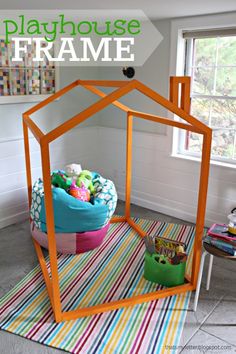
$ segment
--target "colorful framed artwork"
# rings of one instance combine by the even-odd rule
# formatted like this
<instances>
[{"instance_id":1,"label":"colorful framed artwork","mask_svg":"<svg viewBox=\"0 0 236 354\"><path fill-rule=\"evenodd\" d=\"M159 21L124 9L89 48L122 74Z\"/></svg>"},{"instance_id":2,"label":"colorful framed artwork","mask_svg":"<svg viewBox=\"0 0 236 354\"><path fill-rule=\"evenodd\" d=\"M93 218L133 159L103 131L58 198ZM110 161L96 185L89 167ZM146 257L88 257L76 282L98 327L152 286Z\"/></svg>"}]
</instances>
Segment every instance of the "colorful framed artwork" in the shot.
<instances>
[{"instance_id":1,"label":"colorful framed artwork","mask_svg":"<svg viewBox=\"0 0 236 354\"><path fill-rule=\"evenodd\" d=\"M56 92L56 86L58 75L58 71L53 62L49 62L45 55L42 61L35 62L33 59L35 52L35 43L31 44L27 46L27 53L22 56L22 62L12 62L12 59L14 51L14 44L13 42L6 44L5 39L0 38L0 103L9 103L35 101L44 99L48 95L52 94ZM54 48L50 50L52 56L53 56Z\"/></svg>"}]
</instances>

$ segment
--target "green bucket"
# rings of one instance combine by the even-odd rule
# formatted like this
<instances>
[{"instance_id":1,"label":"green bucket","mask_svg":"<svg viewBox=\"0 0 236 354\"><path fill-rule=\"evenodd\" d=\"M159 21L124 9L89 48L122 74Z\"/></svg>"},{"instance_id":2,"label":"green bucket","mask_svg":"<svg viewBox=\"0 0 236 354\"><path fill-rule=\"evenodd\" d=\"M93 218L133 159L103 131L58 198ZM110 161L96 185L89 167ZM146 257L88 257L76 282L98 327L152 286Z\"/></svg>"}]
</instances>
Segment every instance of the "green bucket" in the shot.
<instances>
[{"instance_id":1,"label":"green bucket","mask_svg":"<svg viewBox=\"0 0 236 354\"><path fill-rule=\"evenodd\" d=\"M159 254L155 253L151 255L150 253L146 251L145 254L144 277L146 280L163 285L164 286L171 287L184 284L185 280L185 276L186 262L183 262L176 265L173 265L168 262L162 263L158 263Z\"/></svg>"}]
</instances>

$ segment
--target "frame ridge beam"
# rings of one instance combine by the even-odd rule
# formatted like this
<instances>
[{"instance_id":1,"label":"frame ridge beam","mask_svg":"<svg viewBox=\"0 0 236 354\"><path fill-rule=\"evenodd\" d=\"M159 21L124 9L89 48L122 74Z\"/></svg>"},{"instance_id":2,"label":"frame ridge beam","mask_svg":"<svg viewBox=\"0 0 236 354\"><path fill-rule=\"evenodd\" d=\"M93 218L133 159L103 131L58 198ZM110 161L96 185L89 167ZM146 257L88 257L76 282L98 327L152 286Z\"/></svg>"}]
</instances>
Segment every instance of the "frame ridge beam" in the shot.
<instances>
[{"instance_id":1,"label":"frame ridge beam","mask_svg":"<svg viewBox=\"0 0 236 354\"><path fill-rule=\"evenodd\" d=\"M113 87L121 87L127 85L128 81L117 81L99 80L80 80L80 84L83 86L87 85L92 86L96 86ZM133 81L132 79L131 83Z\"/></svg>"}]
</instances>

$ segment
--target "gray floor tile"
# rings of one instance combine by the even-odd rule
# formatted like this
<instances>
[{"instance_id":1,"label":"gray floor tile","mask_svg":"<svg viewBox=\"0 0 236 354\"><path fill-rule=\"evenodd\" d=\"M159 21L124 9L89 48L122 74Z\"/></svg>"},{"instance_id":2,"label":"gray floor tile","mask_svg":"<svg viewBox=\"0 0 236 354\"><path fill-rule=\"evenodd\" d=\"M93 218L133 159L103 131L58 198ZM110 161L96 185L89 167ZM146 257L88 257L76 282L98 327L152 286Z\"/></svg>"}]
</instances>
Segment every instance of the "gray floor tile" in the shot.
<instances>
[{"instance_id":1,"label":"gray floor tile","mask_svg":"<svg viewBox=\"0 0 236 354\"><path fill-rule=\"evenodd\" d=\"M223 296L222 292L217 290L212 287L209 291L206 291L204 287L202 287L201 292L199 297L199 301L197 311L194 313L192 309L193 307L194 297L195 293L192 293L189 309L186 318L185 324L182 335L181 342L182 345L185 345L199 329L204 321L206 320L209 315L215 308L222 298Z\"/></svg>"},{"instance_id":2,"label":"gray floor tile","mask_svg":"<svg viewBox=\"0 0 236 354\"><path fill-rule=\"evenodd\" d=\"M180 342L180 346L185 346L188 342L199 329L200 328L200 324L197 319L193 311L189 310L187 313L185 322L181 338Z\"/></svg>"},{"instance_id":3,"label":"gray floor tile","mask_svg":"<svg viewBox=\"0 0 236 354\"><path fill-rule=\"evenodd\" d=\"M181 354L195 354L199 353L226 354L235 353L236 348L220 339L217 338L201 330L199 330L193 337L191 340L187 345L181 352Z\"/></svg>"},{"instance_id":4,"label":"gray floor tile","mask_svg":"<svg viewBox=\"0 0 236 354\"><path fill-rule=\"evenodd\" d=\"M232 295L236 295L236 277L235 273L236 267L236 261L228 260L223 259L218 257L214 257L212 273L211 286L220 291L224 291L229 294ZM204 285L206 282L206 275L203 279ZM207 269L206 267L205 276L207 273Z\"/></svg>"},{"instance_id":5,"label":"gray floor tile","mask_svg":"<svg viewBox=\"0 0 236 354\"><path fill-rule=\"evenodd\" d=\"M15 224L0 230L0 238L1 242L0 253L0 296L1 296L16 284L31 270L37 265L37 261L29 229L28 221L23 223Z\"/></svg>"},{"instance_id":6,"label":"gray floor tile","mask_svg":"<svg viewBox=\"0 0 236 354\"><path fill-rule=\"evenodd\" d=\"M195 313L192 311L193 307L195 292L193 292L191 298L190 303L189 310L186 317L186 320L182 335L181 342L184 346L199 329L204 322L226 294L226 285L229 281L232 276L232 271L230 270L225 271L224 268L226 262L219 259L214 259L210 290L208 292L206 289L206 282L208 266L208 258L207 256L205 263L202 280L202 284L199 297L198 307ZM236 286L231 284L231 291L236 293Z\"/></svg>"},{"instance_id":7,"label":"gray floor tile","mask_svg":"<svg viewBox=\"0 0 236 354\"><path fill-rule=\"evenodd\" d=\"M4 331L0 331L0 353L3 354L61 354L66 352L64 351L42 345L36 342L31 341L21 337Z\"/></svg>"},{"instance_id":8,"label":"gray floor tile","mask_svg":"<svg viewBox=\"0 0 236 354\"><path fill-rule=\"evenodd\" d=\"M230 296L226 296L220 303L209 317L202 327L203 330L211 334L223 339L232 344L236 346L236 293L234 297Z\"/></svg>"}]
</instances>

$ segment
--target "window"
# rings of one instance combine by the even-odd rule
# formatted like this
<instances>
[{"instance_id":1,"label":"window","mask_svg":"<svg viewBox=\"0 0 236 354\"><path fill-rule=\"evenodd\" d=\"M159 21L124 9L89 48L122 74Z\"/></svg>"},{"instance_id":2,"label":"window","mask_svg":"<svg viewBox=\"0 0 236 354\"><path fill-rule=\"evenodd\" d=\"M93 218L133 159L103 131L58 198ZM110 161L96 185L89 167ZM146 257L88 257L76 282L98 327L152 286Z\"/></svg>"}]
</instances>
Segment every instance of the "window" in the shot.
<instances>
[{"instance_id":1,"label":"window","mask_svg":"<svg viewBox=\"0 0 236 354\"><path fill-rule=\"evenodd\" d=\"M33 62L32 57L34 56L35 46L34 44L27 46L27 53L22 56L23 61L15 63L11 61L14 51L14 42L6 44L4 39L0 39L0 103L6 103L25 102L34 101L42 99L47 95L54 93L56 88L56 70L53 62L49 62L45 56L42 62Z\"/></svg>"},{"instance_id":2,"label":"window","mask_svg":"<svg viewBox=\"0 0 236 354\"><path fill-rule=\"evenodd\" d=\"M236 31L233 36L230 29L219 33L213 32L184 33L186 39L185 74L191 77L191 114L205 123L213 129L212 152L212 159L232 163L236 163ZM199 157L202 145L202 136L191 132L181 132L179 135L179 153Z\"/></svg>"}]
</instances>

